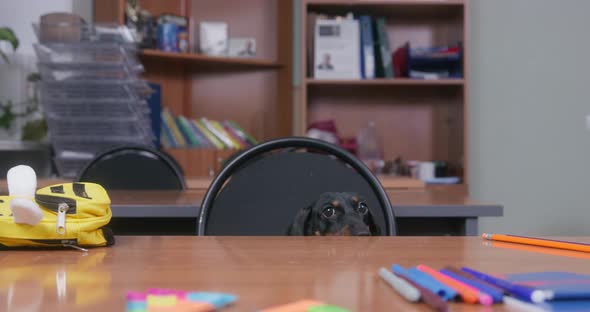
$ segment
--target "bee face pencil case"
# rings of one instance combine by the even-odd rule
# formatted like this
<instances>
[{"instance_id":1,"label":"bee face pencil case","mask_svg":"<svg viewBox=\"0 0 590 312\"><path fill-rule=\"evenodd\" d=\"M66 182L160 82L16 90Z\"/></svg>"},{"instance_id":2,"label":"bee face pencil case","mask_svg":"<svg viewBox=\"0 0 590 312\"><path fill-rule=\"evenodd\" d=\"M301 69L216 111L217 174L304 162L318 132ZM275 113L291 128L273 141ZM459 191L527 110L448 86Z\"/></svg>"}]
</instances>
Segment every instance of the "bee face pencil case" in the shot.
<instances>
[{"instance_id":1,"label":"bee face pencil case","mask_svg":"<svg viewBox=\"0 0 590 312\"><path fill-rule=\"evenodd\" d=\"M71 248L109 246L114 244L114 238L111 231L105 227L110 221L112 214L110 208L110 198L102 186L92 183L65 183L46 187L36 191L34 200L41 209L42 213L42 220L37 225L19 224L15 223L10 206L10 201L17 197L5 196L0 196L0 248L31 247L73 247Z\"/></svg>"}]
</instances>

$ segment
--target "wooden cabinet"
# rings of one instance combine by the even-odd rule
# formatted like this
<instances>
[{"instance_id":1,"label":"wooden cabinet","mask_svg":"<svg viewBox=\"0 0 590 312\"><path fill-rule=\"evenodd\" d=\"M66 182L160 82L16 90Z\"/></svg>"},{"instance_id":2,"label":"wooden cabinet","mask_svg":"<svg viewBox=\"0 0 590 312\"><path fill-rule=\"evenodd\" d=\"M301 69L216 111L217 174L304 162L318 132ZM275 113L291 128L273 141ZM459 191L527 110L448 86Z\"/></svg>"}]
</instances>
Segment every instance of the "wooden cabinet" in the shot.
<instances>
[{"instance_id":1,"label":"wooden cabinet","mask_svg":"<svg viewBox=\"0 0 590 312\"><path fill-rule=\"evenodd\" d=\"M372 120L376 124L386 160L392 160L399 156L406 160L432 161L439 160L448 162L452 172L465 180L468 166L467 143L468 87L467 72L467 1L456 0L302 0L300 32L302 45L300 55L301 74L299 100L296 106L300 118L299 131L301 135L313 121L334 119L341 137L355 137L360 129ZM385 18L390 46L393 51L407 42L413 47L425 47L463 42L463 78L457 79L423 80L404 78L361 80L321 80L313 78L313 73L307 72L308 35L314 33L307 30L309 12L328 15L344 15L350 12Z\"/></svg>"},{"instance_id":2,"label":"wooden cabinet","mask_svg":"<svg viewBox=\"0 0 590 312\"><path fill-rule=\"evenodd\" d=\"M246 1L224 0L207 1L197 0L139 0L140 6L153 14L172 13L187 16L190 22L189 35L191 48L195 51L199 21L223 21L229 25L229 37L251 37L256 39L257 56L250 59L208 56L195 53L172 53L155 50L143 50L140 56L145 69L144 76L148 81L162 85L162 105L175 114L193 118L204 117L217 120L233 120L260 141L292 135L292 56L293 4L291 0L250 0ZM226 159L232 150L191 149L181 150L167 150L181 165L188 177L206 175L219 169L219 159ZM95 21L100 22L123 22L125 0L95 0Z\"/></svg>"}]
</instances>

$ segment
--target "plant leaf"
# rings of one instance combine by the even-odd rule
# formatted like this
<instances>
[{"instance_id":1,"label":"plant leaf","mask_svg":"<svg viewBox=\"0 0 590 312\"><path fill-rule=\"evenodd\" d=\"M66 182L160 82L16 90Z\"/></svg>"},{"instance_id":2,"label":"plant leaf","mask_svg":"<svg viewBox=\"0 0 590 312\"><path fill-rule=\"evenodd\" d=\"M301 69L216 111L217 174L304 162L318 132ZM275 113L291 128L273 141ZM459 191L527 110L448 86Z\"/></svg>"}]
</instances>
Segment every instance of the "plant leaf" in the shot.
<instances>
[{"instance_id":1,"label":"plant leaf","mask_svg":"<svg viewBox=\"0 0 590 312\"><path fill-rule=\"evenodd\" d=\"M5 27L1 28L0 29L0 41L5 41L9 42L12 46L13 50L17 49L19 45L19 41L18 39L12 30L12 29Z\"/></svg>"},{"instance_id":2,"label":"plant leaf","mask_svg":"<svg viewBox=\"0 0 590 312\"><path fill-rule=\"evenodd\" d=\"M12 110L12 107L10 103L7 104L0 107L2 110L2 115L0 115L0 128L3 128L7 130L11 128L10 127L12 123L16 118Z\"/></svg>"}]
</instances>

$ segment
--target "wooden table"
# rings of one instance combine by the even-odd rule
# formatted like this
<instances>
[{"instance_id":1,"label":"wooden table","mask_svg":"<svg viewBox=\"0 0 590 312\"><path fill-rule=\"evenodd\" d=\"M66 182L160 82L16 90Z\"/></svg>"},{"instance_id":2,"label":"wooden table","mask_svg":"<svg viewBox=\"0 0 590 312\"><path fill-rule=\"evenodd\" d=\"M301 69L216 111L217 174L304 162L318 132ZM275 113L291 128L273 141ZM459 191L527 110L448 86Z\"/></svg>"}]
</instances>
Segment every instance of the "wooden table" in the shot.
<instances>
[{"instance_id":1,"label":"wooden table","mask_svg":"<svg viewBox=\"0 0 590 312\"><path fill-rule=\"evenodd\" d=\"M407 303L375 275L380 266L388 267L393 263L409 266L426 264L438 269L446 265L467 266L493 274L542 271L547 270L564 270L590 274L589 254L507 244L491 245L483 243L480 238L436 237L375 237L371 238L337 237L280 238L276 237L148 237L118 237L114 247L90 250L87 254L73 250L61 251L4 251L0 253L0 307L7 307L10 301L14 311L124 311L126 291L144 291L151 287L190 290L226 292L239 296L238 303L224 311L251 311L304 298L310 298L345 307L354 311L430 311L425 305ZM480 306L453 304L452 311L490 311ZM510 311L504 305L495 305L493 311ZM590 238L574 238L578 241L590 243Z\"/></svg>"},{"instance_id":2,"label":"wooden table","mask_svg":"<svg viewBox=\"0 0 590 312\"><path fill-rule=\"evenodd\" d=\"M389 190L388 195L393 204L396 216L399 220L400 235L441 235L445 234L466 235L478 235L478 218L503 216L503 207L499 205L478 203L470 200L462 188L452 188L430 187L423 190ZM112 208L114 217L136 218L141 217L168 218L172 217L193 218L198 217L200 205L205 191L201 190L189 190L184 192L170 191L109 191L113 203Z\"/></svg>"}]
</instances>

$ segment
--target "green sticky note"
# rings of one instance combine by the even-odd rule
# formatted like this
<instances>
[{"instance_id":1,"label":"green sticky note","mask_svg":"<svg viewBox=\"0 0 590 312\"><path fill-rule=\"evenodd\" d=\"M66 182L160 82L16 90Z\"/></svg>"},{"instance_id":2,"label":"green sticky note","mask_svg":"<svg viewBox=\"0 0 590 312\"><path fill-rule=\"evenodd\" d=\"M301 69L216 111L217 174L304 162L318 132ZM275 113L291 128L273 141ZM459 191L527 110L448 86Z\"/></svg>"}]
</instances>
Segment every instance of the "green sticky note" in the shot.
<instances>
[{"instance_id":1,"label":"green sticky note","mask_svg":"<svg viewBox=\"0 0 590 312\"><path fill-rule=\"evenodd\" d=\"M350 310L336 306L332 305L318 305L320 306L315 306L308 309L307 311L310 312L351 312Z\"/></svg>"}]
</instances>

